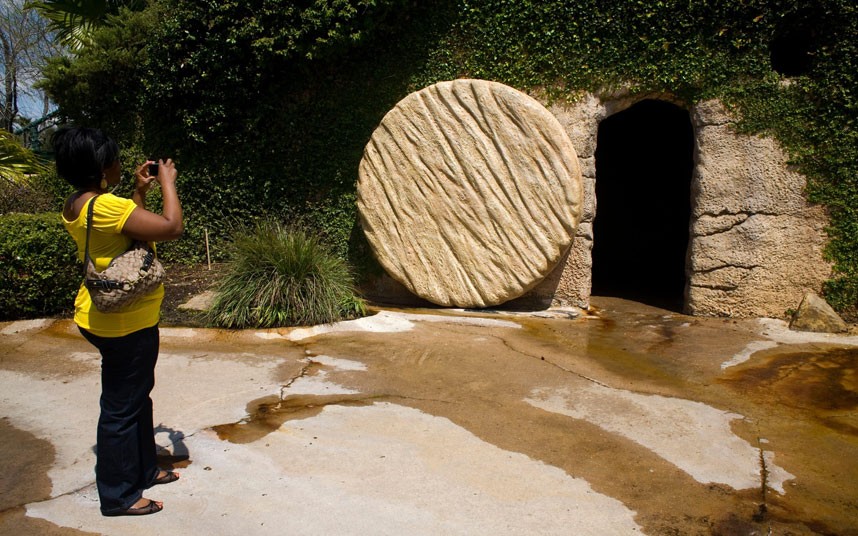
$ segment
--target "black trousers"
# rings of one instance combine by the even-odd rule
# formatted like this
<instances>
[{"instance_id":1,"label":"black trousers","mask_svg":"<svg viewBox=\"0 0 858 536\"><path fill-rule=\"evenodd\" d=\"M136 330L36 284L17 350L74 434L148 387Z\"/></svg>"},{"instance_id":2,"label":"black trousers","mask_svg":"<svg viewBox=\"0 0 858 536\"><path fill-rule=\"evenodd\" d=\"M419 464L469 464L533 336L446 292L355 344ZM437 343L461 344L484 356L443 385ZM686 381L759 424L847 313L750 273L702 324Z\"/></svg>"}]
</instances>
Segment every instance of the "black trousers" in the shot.
<instances>
[{"instance_id":1,"label":"black trousers","mask_svg":"<svg viewBox=\"0 0 858 536\"><path fill-rule=\"evenodd\" d=\"M148 488L157 477L156 450L154 435L152 404L150 394L155 382L154 373L159 347L159 331L157 325L122 337L110 338L100 337L79 328L84 337L98 349L102 356L100 414L97 431L97 447L96 480L102 513L108 514L129 508L142 497L143 490Z\"/></svg>"}]
</instances>

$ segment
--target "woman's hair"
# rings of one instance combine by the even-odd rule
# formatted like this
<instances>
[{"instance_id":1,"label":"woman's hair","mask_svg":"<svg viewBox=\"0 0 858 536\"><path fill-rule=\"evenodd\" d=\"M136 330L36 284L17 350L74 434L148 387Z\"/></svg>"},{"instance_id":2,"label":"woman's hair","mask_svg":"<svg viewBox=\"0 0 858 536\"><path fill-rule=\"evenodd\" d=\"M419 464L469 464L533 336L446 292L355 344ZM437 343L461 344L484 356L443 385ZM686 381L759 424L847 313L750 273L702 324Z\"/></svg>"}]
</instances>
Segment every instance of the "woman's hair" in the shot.
<instances>
[{"instance_id":1,"label":"woman's hair","mask_svg":"<svg viewBox=\"0 0 858 536\"><path fill-rule=\"evenodd\" d=\"M79 189L95 186L101 181L104 171L113 165L119 158L119 148L117 144L100 130L81 127L63 127L53 135L52 142L58 174L73 186Z\"/></svg>"}]
</instances>

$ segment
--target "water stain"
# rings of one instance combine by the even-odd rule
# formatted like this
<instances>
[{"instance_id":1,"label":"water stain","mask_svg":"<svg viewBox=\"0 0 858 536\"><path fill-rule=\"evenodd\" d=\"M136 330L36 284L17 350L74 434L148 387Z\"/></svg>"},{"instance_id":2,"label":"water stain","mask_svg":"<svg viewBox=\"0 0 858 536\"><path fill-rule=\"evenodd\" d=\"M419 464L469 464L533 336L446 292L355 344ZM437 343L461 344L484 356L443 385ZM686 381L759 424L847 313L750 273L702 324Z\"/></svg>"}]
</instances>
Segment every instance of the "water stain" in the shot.
<instances>
[{"instance_id":1,"label":"water stain","mask_svg":"<svg viewBox=\"0 0 858 536\"><path fill-rule=\"evenodd\" d=\"M858 416L854 415L845 415L839 416L832 416L819 419L829 428L842 434L846 434L858 437L858 423L854 424L851 422L843 422L848 420L854 422L858 421Z\"/></svg>"},{"instance_id":2,"label":"water stain","mask_svg":"<svg viewBox=\"0 0 858 536\"><path fill-rule=\"evenodd\" d=\"M858 470L855 464L842 462L858 455L858 348L823 345L799 345L774 348L757 352L750 361L729 369L717 383L727 387L746 408L757 413L757 431L771 441L772 448L796 478L788 488L785 496L769 495L770 505L778 505L771 518L799 521L813 534L858 534L858 504L854 499Z\"/></svg>"},{"instance_id":3,"label":"water stain","mask_svg":"<svg viewBox=\"0 0 858 536\"><path fill-rule=\"evenodd\" d=\"M372 397L361 395L295 395L281 399L277 396L268 396L250 402L247 406L248 417L236 423L231 423L214 426L213 429L220 439L239 444L252 443L281 428L286 421L306 419L317 415L328 405L362 406L372 404Z\"/></svg>"},{"instance_id":4,"label":"water stain","mask_svg":"<svg viewBox=\"0 0 858 536\"><path fill-rule=\"evenodd\" d=\"M190 459L188 455L172 456L174 455L158 455L157 458L158 466L163 469L167 470L171 470L187 468L189 466L193 463Z\"/></svg>"},{"instance_id":5,"label":"water stain","mask_svg":"<svg viewBox=\"0 0 858 536\"><path fill-rule=\"evenodd\" d=\"M818 410L823 417L845 429L858 425L849 415L855 362L835 353L815 362L822 382L838 382L838 402L825 401L821 390L809 389L790 376L806 373L797 365L802 359L771 355L772 366L761 366L757 355L752 362L756 368L784 368L783 378L771 372L752 372L748 363L731 371L727 380L719 365L759 336L756 322L691 318L654 309L624 309L625 304L613 301L590 317L574 319L513 318L523 329L484 328L436 323L417 323L412 331L401 333L332 333L314 338L301 347L310 365L292 363L278 372L284 383L297 377L299 366L308 367L302 375L315 374L314 354L357 360L367 366L364 372L335 371L357 395L267 397L249 403L247 420L214 428L221 439L238 443L254 442L281 428L287 421L312 417L331 404L364 405L383 399L447 419L494 446L529 456L591 483L594 491L616 498L635 511L644 533L653 535L772 534L808 535L822 533L851 534L849 520L858 472L848 467L837 476L831 452L854 453L850 436L822 428L800 405L784 409L764 392L789 387L783 396L806 399L804 405L841 408ZM591 381L614 388L693 400L747 416L732 431L753 444L776 453L776 464L801 477L787 483L787 494L764 493L760 488L737 491L725 485L703 484L630 439L613 434L585 421L541 410L525 402L534 388L576 387ZM759 439L771 439L770 447Z\"/></svg>"},{"instance_id":6,"label":"water stain","mask_svg":"<svg viewBox=\"0 0 858 536\"><path fill-rule=\"evenodd\" d=\"M51 536L98 536L98 533L88 532L60 526L45 520L26 516L26 511L24 507L17 507L4 511L0 511L0 536L17 536L28 535Z\"/></svg>"},{"instance_id":7,"label":"water stain","mask_svg":"<svg viewBox=\"0 0 858 536\"><path fill-rule=\"evenodd\" d=\"M812 417L791 407L772 416L772 401L754 398L766 387L743 386L739 397L734 386L721 381L723 361L758 337L758 325L754 321L692 318L655 310L626 312L619 308L599 312L600 317L571 320L516 318L522 330L480 330L421 325L407 334L328 336L314 340L313 350L332 356L358 356L370 372L355 379L351 387L366 392L399 393L397 402L448 419L495 446L532 457L590 482L596 491L614 497L639 513L636 519L647 534L781 534L804 535L823 533L848 534L850 511L856 511L842 500L855 489L853 469L832 478L833 463L829 451L853 452L836 433L818 434ZM797 484L788 481L786 494L764 493L760 488L739 491L723 486L701 484L647 450L585 422L547 413L522 404L533 386L574 385L583 380L646 394L659 394L698 401L748 417L734 432L763 450L775 452L777 465L801 475ZM848 392L849 357L832 354L832 358L844 372L842 382ZM849 427L848 409L827 413L827 417ZM822 362L820 369L828 371L824 383L838 377L834 367Z\"/></svg>"},{"instance_id":8,"label":"water stain","mask_svg":"<svg viewBox=\"0 0 858 536\"><path fill-rule=\"evenodd\" d=\"M850 418L849 413L858 408L858 348L828 348L824 349L787 352L768 352L748 363L730 370L721 380L738 391L757 394L784 406L814 413L818 419L839 432L858 436L858 428L846 420Z\"/></svg>"},{"instance_id":9,"label":"water stain","mask_svg":"<svg viewBox=\"0 0 858 536\"><path fill-rule=\"evenodd\" d=\"M36 534L50 536L67 536L93 534L59 526L43 520L27 517L24 504L50 499L52 484L47 472L55 460L55 449L49 441L37 437L31 433L14 427L6 416L0 420L0 501L0 535L18 536L24 534Z\"/></svg>"},{"instance_id":10,"label":"water stain","mask_svg":"<svg viewBox=\"0 0 858 536\"><path fill-rule=\"evenodd\" d=\"M754 515L752 521L742 518L735 514L727 514L723 519L717 520L713 522L711 532L712 536L729 536L746 535L761 534L759 523L763 520Z\"/></svg>"},{"instance_id":11,"label":"water stain","mask_svg":"<svg viewBox=\"0 0 858 536\"><path fill-rule=\"evenodd\" d=\"M31 433L14 427L6 416L0 419L0 477L0 511L16 506L49 498L52 487L51 481L47 474L47 470L55 460L55 450L49 441L38 438Z\"/></svg>"}]
</instances>

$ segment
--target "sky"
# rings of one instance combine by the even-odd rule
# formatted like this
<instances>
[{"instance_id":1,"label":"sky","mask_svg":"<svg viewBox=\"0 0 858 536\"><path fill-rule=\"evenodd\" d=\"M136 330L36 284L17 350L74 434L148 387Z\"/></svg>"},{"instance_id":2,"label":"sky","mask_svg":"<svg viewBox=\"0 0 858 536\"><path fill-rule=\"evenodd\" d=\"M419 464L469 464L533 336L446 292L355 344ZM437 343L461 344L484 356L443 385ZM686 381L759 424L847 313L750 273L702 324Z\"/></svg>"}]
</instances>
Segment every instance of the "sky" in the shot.
<instances>
[{"instance_id":1,"label":"sky","mask_svg":"<svg viewBox=\"0 0 858 536\"><path fill-rule=\"evenodd\" d=\"M52 33L46 30L46 21L35 12L26 8L25 0L0 0L0 30L4 43L11 47L0 49L0 83L4 79L8 68L14 63L17 71L17 89L19 116L30 119L38 119L44 115L44 111L41 92L33 87L41 77L41 67L47 58L60 53L60 48L56 43ZM0 87L0 94L5 95L5 88Z\"/></svg>"}]
</instances>

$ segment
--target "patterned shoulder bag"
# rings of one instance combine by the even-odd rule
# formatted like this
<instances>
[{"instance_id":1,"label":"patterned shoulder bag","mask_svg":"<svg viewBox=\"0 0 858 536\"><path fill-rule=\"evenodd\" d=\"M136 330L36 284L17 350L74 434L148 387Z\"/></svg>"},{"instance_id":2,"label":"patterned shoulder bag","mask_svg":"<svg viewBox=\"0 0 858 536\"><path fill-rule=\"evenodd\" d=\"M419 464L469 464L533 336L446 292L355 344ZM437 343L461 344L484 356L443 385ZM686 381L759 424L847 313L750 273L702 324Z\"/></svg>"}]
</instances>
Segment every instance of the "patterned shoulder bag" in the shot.
<instances>
[{"instance_id":1,"label":"patterned shoulder bag","mask_svg":"<svg viewBox=\"0 0 858 536\"><path fill-rule=\"evenodd\" d=\"M127 251L115 257L104 271L98 272L89 253L89 247L94 207L98 194L91 199L87 213L87 226L84 265L85 285L89 291L93 303L99 311L104 313L119 312L133 304L156 289L165 280L165 270L156 257L153 249L145 241L135 241Z\"/></svg>"}]
</instances>

